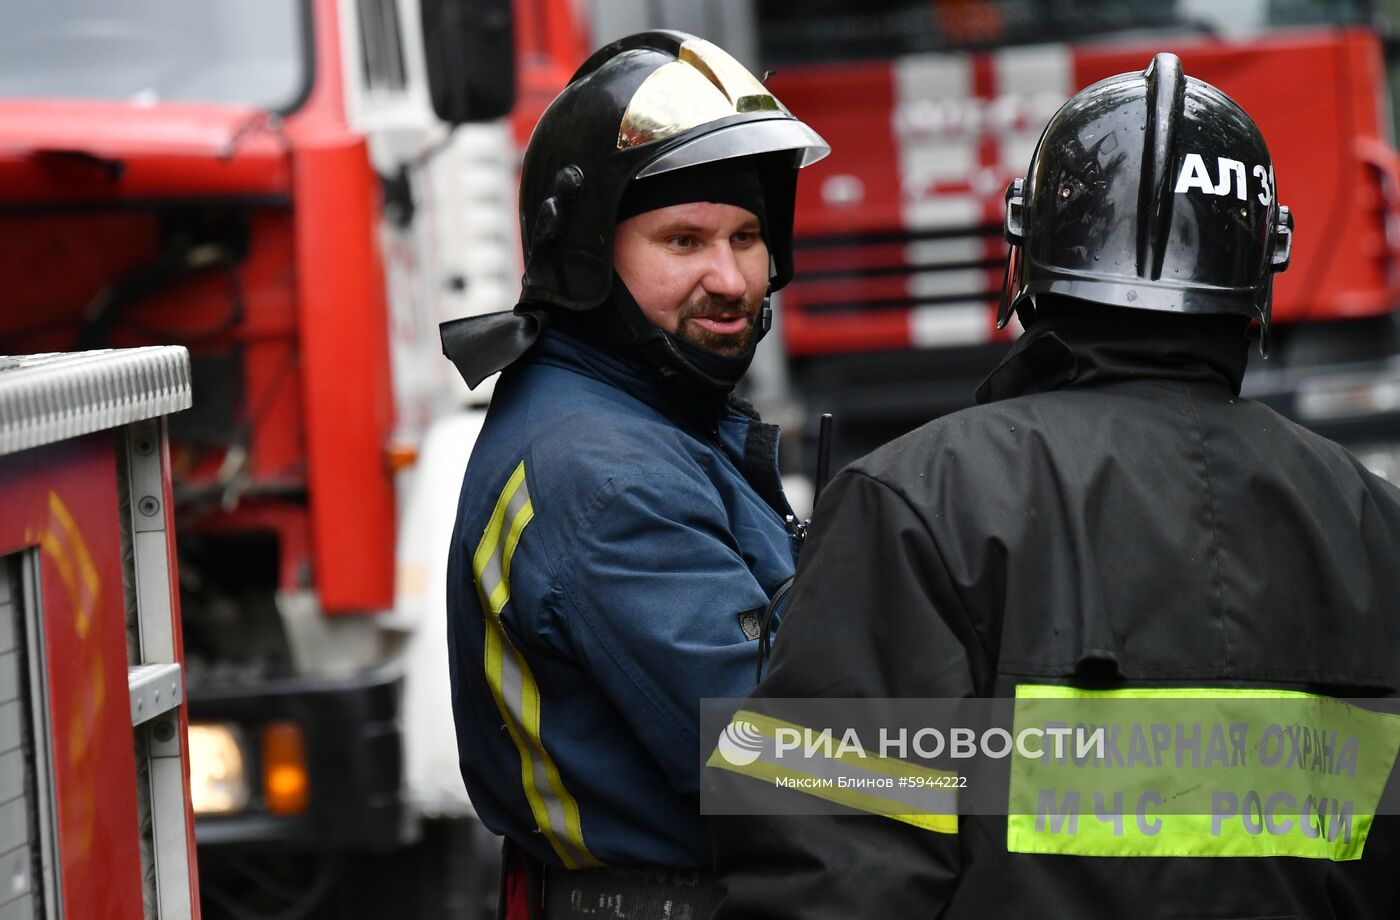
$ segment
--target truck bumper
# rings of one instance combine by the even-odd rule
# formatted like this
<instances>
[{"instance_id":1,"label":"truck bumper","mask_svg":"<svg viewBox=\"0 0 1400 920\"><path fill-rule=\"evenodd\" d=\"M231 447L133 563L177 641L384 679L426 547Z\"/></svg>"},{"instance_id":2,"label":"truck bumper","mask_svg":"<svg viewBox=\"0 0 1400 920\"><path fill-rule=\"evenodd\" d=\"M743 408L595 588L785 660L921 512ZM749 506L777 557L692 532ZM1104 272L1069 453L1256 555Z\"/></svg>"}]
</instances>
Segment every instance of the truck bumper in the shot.
<instances>
[{"instance_id":1,"label":"truck bumper","mask_svg":"<svg viewBox=\"0 0 1400 920\"><path fill-rule=\"evenodd\" d=\"M403 679L398 674L369 676L343 681L291 679L244 686L201 687L189 693L190 723L219 723L238 727L244 740L244 769L250 788L249 806L237 814L197 816L196 835L200 848L276 844L307 850L358 849L392 849L411 842L413 826L405 801L400 716ZM309 789L308 807L300 814L280 815L268 812L262 794L261 734L264 726L276 722L293 722L302 727Z\"/></svg>"}]
</instances>

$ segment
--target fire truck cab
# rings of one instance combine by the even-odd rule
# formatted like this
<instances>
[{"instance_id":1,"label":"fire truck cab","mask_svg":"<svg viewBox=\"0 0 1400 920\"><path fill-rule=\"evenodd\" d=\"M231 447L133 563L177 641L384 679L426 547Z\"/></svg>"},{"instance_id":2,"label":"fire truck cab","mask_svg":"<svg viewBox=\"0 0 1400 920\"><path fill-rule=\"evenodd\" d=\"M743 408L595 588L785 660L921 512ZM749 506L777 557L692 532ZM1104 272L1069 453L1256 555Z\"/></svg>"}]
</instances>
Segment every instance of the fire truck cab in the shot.
<instances>
[{"instance_id":1,"label":"fire truck cab","mask_svg":"<svg viewBox=\"0 0 1400 920\"><path fill-rule=\"evenodd\" d=\"M1390 46L1377 3L1366 0L1261 0L1257 2L1057 0L1029 3L1006 0L872 0L858 5L831 0L755 0L761 56L779 98L830 141L834 151L799 185L795 282L783 292L782 327L798 386L815 409L836 411L844 460L935 416L968 406L977 383L999 359L1015 330L997 332L993 320L1006 262L1001 229L1007 183L1024 174L1041 130L1060 104L1083 87L1119 72L1141 70L1158 50L1178 53L1187 73L1220 87L1252 114L1273 156L1278 194L1298 220L1291 268L1275 284L1273 355L1266 361L1253 357L1245 391L1348 447L1381 474L1400 479L1400 413L1396 412L1397 306L1400 302L1400 177L1394 143L1386 53Z\"/></svg>"},{"instance_id":2,"label":"fire truck cab","mask_svg":"<svg viewBox=\"0 0 1400 920\"><path fill-rule=\"evenodd\" d=\"M187 5L156 0L60 0L0 8L0 354L186 345L194 404L170 422L171 511L178 526L179 577L190 713L190 764L205 916L466 916L490 900L493 853L461 787L448 703L440 585L432 570L434 512L454 502L484 395L468 393L439 351L439 321L512 305L518 282L513 107L517 83L534 101L584 53L569 0L222 0Z\"/></svg>"}]
</instances>

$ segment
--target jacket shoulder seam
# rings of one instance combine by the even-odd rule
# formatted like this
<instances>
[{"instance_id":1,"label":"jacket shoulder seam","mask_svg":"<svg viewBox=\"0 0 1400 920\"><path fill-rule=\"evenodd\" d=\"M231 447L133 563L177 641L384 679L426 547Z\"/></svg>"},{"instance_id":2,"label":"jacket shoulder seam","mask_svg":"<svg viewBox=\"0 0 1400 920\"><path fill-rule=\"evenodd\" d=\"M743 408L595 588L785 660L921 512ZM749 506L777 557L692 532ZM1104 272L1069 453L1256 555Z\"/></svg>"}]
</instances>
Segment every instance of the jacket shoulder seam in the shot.
<instances>
[{"instance_id":1,"label":"jacket shoulder seam","mask_svg":"<svg viewBox=\"0 0 1400 920\"><path fill-rule=\"evenodd\" d=\"M1195 426L1201 466L1201 475L1204 487L1209 534L1209 551L1215 576L1215 585L1224 654L1225 666L1231 667L1229 627L1226 616L1225 589L1221 559L1219 525L1216 510L1205 434L1194 395L1189 388L1183 387Z\"/></svg>"}]
</instances>

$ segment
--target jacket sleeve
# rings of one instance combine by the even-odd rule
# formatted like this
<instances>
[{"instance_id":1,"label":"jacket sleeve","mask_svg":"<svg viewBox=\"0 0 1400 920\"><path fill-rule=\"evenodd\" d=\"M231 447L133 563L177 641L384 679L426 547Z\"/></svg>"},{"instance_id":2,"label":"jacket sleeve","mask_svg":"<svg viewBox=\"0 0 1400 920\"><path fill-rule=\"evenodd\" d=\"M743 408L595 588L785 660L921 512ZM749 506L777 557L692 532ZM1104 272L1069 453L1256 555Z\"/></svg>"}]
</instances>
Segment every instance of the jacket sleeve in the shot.
<instances>
[{"instance_id":1,"label":"jacket sleeve","mask_svg":"<svg viewBox=\"0 0 1400 920\"><path fill-rule=\"evenodd\" d=\"M679 475L644 474L610 482L594 502L570 556L559 563L557 576L564 623L578 656L666 772L674 789L685 794L698 793L700 699L745 697L754 687L757 644L745 635L739 615L766 607L768 596L749 569L719 497L705 483Z\"/></svg>"},{"instance_id":2,"label":"jacket sleeve","mask_svg":"<svg viewBox=\"0 0 1400 920\"><path fill-rule=\"evenodd\" d=\"M760 698L961 698L974 695L967 644L977 641L963 624L954 590L924 518L891 488L850 468L835 479L817 509L811 535L801 557L789 606L775 643L772 668L753 696ZM718 870L727 892L715 920L766 918L875 918L937 916L956 885L959 869L958 834L922 829L886 816L851 813L838 815L771 815L717 816L712 819Z\"/></svg>"}]
</instances>

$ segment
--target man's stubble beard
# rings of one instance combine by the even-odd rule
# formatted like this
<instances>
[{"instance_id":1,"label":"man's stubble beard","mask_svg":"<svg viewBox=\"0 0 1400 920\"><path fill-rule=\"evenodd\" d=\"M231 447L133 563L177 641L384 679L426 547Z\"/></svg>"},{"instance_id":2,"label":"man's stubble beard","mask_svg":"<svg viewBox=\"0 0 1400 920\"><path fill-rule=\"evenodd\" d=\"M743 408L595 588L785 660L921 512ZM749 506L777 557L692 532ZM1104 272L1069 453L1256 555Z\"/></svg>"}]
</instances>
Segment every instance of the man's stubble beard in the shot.
<instances>
[{"instance_id":1,"label":"man's stubble beard","mask_svg":"<svg viewBox=\"0 0 1400 920\"><path fill-rule=\"evenodd\" d=\"M753 342L755 321L762 306L762 300L752 301L745 300L733 301L711 296L688 302L678 309L677 334L679 338L726 357L737 357L747 354ZM749 321L741 332L730 335L716 334L691 321L696 318L743 311Z\"/></svg>"}]
</instances>

